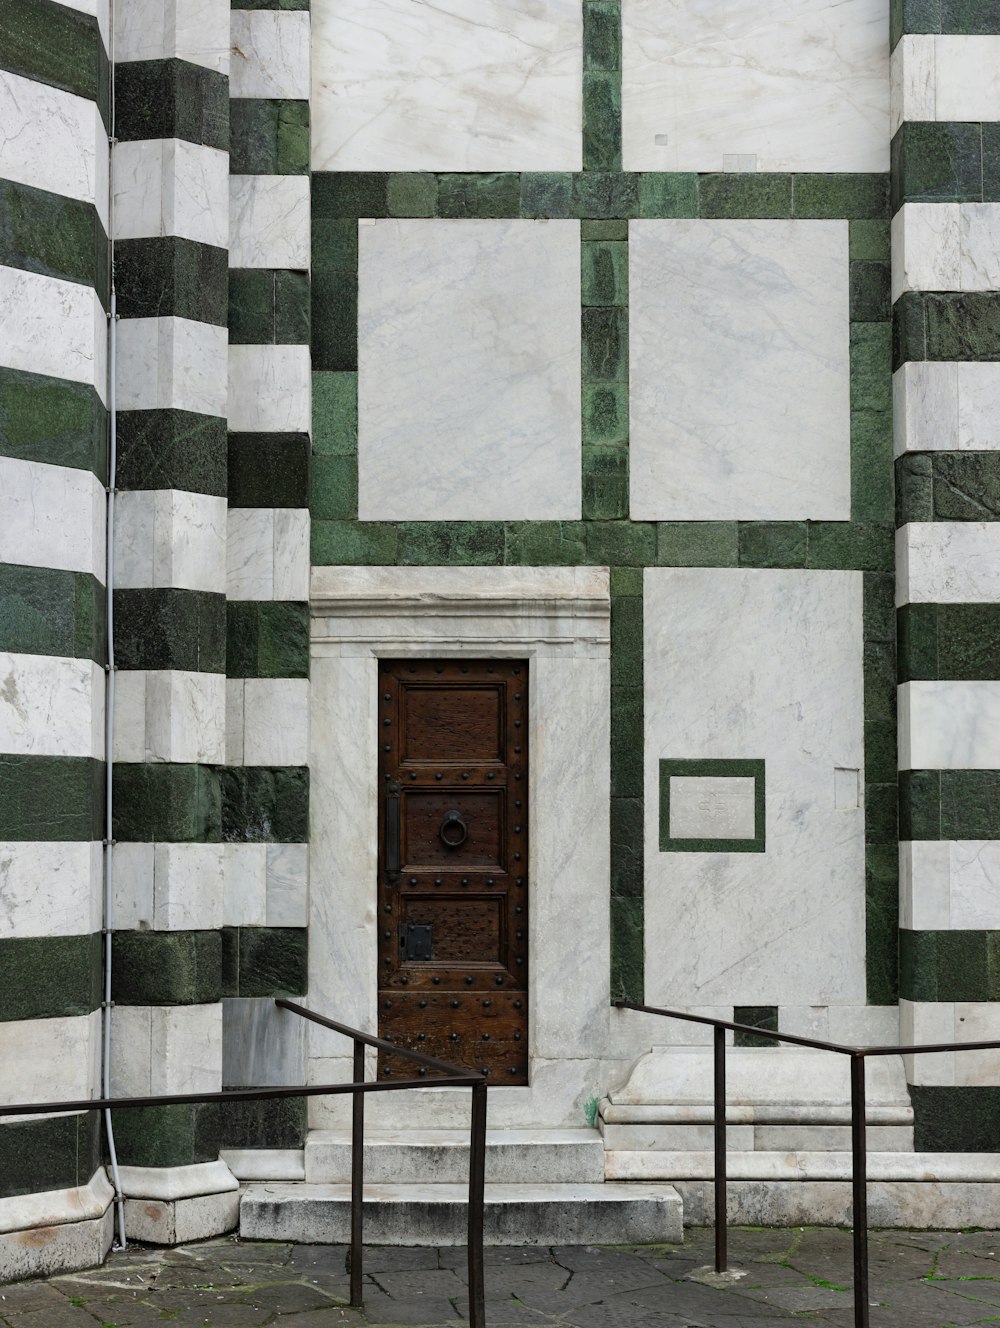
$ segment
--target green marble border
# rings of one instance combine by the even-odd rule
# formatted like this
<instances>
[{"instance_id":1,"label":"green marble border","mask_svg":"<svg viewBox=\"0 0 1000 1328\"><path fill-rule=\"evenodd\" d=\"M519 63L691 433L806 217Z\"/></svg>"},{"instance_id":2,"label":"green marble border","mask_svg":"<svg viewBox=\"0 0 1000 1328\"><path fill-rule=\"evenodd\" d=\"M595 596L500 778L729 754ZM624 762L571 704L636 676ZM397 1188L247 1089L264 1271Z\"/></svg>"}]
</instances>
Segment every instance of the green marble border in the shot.
<instances>
[{"instance_id":1,"label":"green marble border","mask_svg":"<svg viewBox=\"0 0 1000 1328\"><path fill-rule=\"evenodd\" d=\"M910 361L959 361L992 362L1000 360L1000 292L927 292L907 291L897 300L893 309L893 370Z\"/></svg>"},{"instance_id":2,"label":"green marble border","mask_svg":"<svg viewBox=\"0 0 1000 1328\"><path fill-rule=\"evenodd\" d=\"M899 772L900 840L923 840L1000 839L1000 770L905 770Z\"/></svg>"},{"instance_id":3,"label":"green marble border","mask_svg":"<svg viewBox=\"0 0 1000 1328\"><path fill-rule=\"evenodd\" d=\"M672 758L659 760L659 849L661 853L690 852L743 852L764 853L766 849L766 780L764 759L689 759ZM670 777L748 777L754 779L755 836L749 838L673 838L669 833Z\"/></svg>"},{"instance_id":4,"label":"green marble border","mask_svg":"<svg viewBox=\"0 0 1000 1328\"><path fill-rule=\"evenodd\" d=\"M993 451L935 451L930 453L907 453L896 460L896 519L898 527L913 521L1000 521L1000 453Z\"/></svg>"},{"instance_id":5,"label":"green marble border","mask_svg":"<svg viewBox=\"0 0 1000 1328\"><path fill-rule=\"evenodd\" d=\"M308 959L308 928L253 927L223 927L222 936L222 995L226 997L266 997L284 995L302 995L307 991Z\"/></svg>"},{"instance_id":6,"label":"green marble border","mask_svg":"<svg viewBox=\"0 0 1000 1328\"><path fill-rule=\"evenodd\" d=\"M117 240L115 246L116 287L119 317L129 319L173 316L225 328L228 314L228 250L174 235L148 238Z\"/></svg>"},{"instance_id":7,"label":"green marble border","mask_svg":"<svg viewBox=\"0 0 1000 1328\"><path fill-rule=\"evenodd\" d=\"M778 1031L779 1007L760 1005L758 1006L734 1006L733 1021L762 1029ZM733 1042L734 1047L773 1047L777 1045L773 1039L735 1030Z\"/></svg>"},{"instance_id":8,"label":"green marble border","mask_svg":"<svg viewBox=\"0 0 1000 1328\"><path fill-rule=\"evenodd\" d=\"M39 841L78 842L100 840L104 837L104 763L89 757L41 756L0 754L0 839L21 842Z\"/></svg>"},{"instance_id":9,"label":"green marble border","mask_svg":"<svg viewBox=\"0 0 1000 1328\"><path fill-rule=\"evenodd\" d=\"M227 495L227 431L225 418L172 408L118 411L117 420L118 450L117 483L120 490L149 490L174 489L220 497Z\"/></svg>"},{"instance_id":10,"label":"green marble border","mask_svg":"<svg viewBox=\"0 0 1000 1328\"><path fill-rule=\"evenodd\" d=\"M247 433L228 434L228 507L292 508L309 506L310 490L310 439L307 433ZM314 483L314 497L318 498Z\"/></svg>"},{"instance_id":11,"label":"green marble border","mask_svg":"<svg viewBox=\"0 0 1000 1328\"><path fill-rule=\"evenodd\" d=\"M622 164L622 51L621 0L583 0L583 114L582 153L584 170L620 171Z\"/></svg>"},{"instance_id":12,"label":"green marble border","mask_svg":"<svg viewBox=\"0 0 1000 1328\"><path fill-rule=\"evenodd\" d=\"M230 108L228 76L177 58L116 63L116 135L121 142L175 138L225 151L229 150L229 126Z\"/></svg>"},{"instance_id":13,"label":"green marble border","mask_svg":"<svg viewBox=\"0 0 1000 1328\"><path fill-rule=\"evenodd\" d=\"M109 303L109 252L108 237L93 204L5 179L0 179L0 264L55 278L93 287L106 311Z\"/></svg>"},{"instance_id":14,"label":"green marble border","mask_svg":"<svg viewBox=\"0 0 1000 1328\"><path fill-rule=\"evenodd\" d=\"M308 272L286 269L228 269L229 344L283 344L308 345L310 338L310 282Z\"/></svg>"},{"instance_id":15,"label":"green marble border","mask_svg":"<svg viewBox=\"0 0 1000 1328\"><path fill-rule=\"evenodd\" d=\"M93 934L46 937L7 937L0 939L0 1022L71 1017L89 1014L100 1007L102 998L102 937L98 932Z\"/></svg>"},{"instance_id":16,"label":"green marble border","mask_svg":"<svg viewBox=\"0 0 1000 1328\"><path fill-rule=\"evenodd\" d=\"M903 35L916 34L994 35L1000 34L1000 9L994 0L891 0L890 16L891 30L891 47L894 48Z\"/></svg>"},{"instance_id":17,"label":"green marble border","mask_svg":"<svg viewBox=\"0 0 1000 1328\"><path fill-rule=\"evenodd\" d=\"M309 674L309 605L303 602L269 601L229 601L226 606L226 629L225 670L229 678L307 678Z\"/></svg>"},{"instance_id":18,"label":"green marble border","mask_svg":"<svg viewBox=\"0 0 1000 1328\"><path fill-rule=\"evenodd\" d=\"M309 103L304 100L282 99L233 99L229 105L230 128L230 173L238 175L284 175L309 173L310 124Z\"/></svg>"}]
</instances>

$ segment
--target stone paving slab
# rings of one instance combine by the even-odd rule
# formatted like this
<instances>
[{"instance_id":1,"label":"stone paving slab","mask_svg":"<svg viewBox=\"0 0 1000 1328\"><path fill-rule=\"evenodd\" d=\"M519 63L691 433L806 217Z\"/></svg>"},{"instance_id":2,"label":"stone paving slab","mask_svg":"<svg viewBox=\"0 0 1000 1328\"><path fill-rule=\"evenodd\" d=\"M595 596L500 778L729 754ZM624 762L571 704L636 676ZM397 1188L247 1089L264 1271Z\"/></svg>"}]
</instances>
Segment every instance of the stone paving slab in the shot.
<instances>
[{"instance_id":1,"label":"stone paving slab","mask_svg":"<svg viewBox=\"0 0 1000 1328\"><path fill-rule=\"evenodd\" d=\"M165 1250L137 1247L112 1254L101 1269L0 1287L0 1328L244 1328L467 1328L467 1272L464 1249L367 1248L365 1259L365 1307L350 1309L346 1247L246 1241L228 1237ZM800 1323L852 1328L853 1320L851 1237L848 1231L820 1228L734 1229L730 1233L730 1265L743 1275L723 1282L710 1274L714 1238L709 1230L688 1230L684 1245L633 1247L499 1247L486 1249L487 1328L783 1328ZM964 1328L1000 1323L1000 1232L953 1233L896 1231L871 1233L871 1328Z\"/></svg>"}]
</instances>

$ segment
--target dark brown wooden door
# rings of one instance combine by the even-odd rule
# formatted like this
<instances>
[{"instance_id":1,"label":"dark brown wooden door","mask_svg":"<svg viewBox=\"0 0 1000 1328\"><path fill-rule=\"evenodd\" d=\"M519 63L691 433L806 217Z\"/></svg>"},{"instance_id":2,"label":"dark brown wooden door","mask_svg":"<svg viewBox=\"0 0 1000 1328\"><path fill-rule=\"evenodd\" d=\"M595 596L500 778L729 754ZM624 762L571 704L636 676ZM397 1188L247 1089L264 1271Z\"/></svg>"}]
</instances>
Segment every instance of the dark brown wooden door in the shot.
<instances>
[{"instance_id":1,"label":"dark brown wooden door","mask_svg":"<svg viewBox=\"0 0 1000 1328\"><path fill-rule=\"evenodd\" d=\"M528 668L525 661L380 661L379 682L379 1034L433 1056L489 1073L490 1083L527 1084L528 1022ZM379 1075L416 1075L413 1065L387 1055L380 1060Z\"/></svg>"}]
</instances>

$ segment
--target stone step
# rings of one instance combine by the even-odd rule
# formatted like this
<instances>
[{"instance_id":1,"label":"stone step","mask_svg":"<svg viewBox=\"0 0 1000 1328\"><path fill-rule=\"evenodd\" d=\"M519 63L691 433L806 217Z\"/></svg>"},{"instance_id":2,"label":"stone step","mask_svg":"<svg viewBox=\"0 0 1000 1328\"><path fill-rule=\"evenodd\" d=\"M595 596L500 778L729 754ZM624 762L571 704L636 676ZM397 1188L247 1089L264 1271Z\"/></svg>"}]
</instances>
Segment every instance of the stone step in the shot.
<instances>
[{"instance_id":1,"label":"stone step","mask_svg":"<svg viewBox=\"0 0 1000 1328\"><path fill-rule=\"evenodd\" d=\"M870 1181L936 1183L1000 1182L1000 1155L977 1153L965 1154L891 1151L867 1153L867 1174ZM799 1151L773 1152L728 1152L727 1173L732 1181L850 1181L853 1156L848 1152L817 1152ZM610 1182L640 1183L709 1180L714 1176L714 1152L689 1150L677 1151L609 1151L606 1156L606 1174Z\"/></svg>"},{"instance_id":2,"label":"stone step","mask_svg":"<svg viewBox=\"0 0 1000 1328\"><path fill-rule=\"evenodd\" d=\"M676 1190L668 1184L492 1184L486 1186L484 1230L487 1245L604 1244L681 1242L682 1238L682 1204ZM349 1239L350 1186L341 1184L260 1183L248 1185L241 1199L240 1232L242 1238L310 1243L343 1243ZM462 1245L466 1240L468 1186L453 1184L426 1185L366 1185L364 1197L364 1240L371 1244L406 1245Z\"/></svg>"},{"instance_id":3,"label":"stone step","mask_svg":"<svg viewBox=\"0 0 1000 1328\"><path fill-rule=\"evenodd\" d=\"M754 1124L727 1124L727 1146L733 1152L849 1151L851 1146L851 1124ZM714 1147L714 1126L710 1123L616 1123L602 1120L601 1129L605 1148L610 1152L685 1151L708 1151ZM869 1125L867 1129L868 1146L873 1152L913 1152L913 1129L912 1125Z\"/></svg>"},{"instance_id":4,"label":"stone step","mask_svg":"<svg viewBox=\"0 0 1000 1328\"><path fill-rule=\"evenodd\" d=\"M598 1129L493 1130L487 1131L486 1182L517 1184L528 1180L534 1184L564 1183L601 1183L604 1179L605 1146ZM365 1181L374 1184L465 1184L469 1173L469 1132L450 1128L389 1131L365 1131ZM351 1175L351 1131L335 1130L312 1130L305 1145L305 1180L311 1184L348 1183Z\"/></svg>"}]
</instances>

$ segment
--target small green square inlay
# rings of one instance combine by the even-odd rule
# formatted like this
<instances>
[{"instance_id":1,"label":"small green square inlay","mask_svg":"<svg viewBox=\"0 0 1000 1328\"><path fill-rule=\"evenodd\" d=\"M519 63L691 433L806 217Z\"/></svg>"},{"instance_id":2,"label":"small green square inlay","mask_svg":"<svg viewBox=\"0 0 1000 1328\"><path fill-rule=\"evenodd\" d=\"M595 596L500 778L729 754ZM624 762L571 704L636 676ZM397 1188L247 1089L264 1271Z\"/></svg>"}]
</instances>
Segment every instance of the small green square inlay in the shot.
<instances>
[{"instance_id":1,"label":"small green square inlay","mask_svg":"<svg viewBox=\"0 0 1000 1328\"><path fill-rule=\"evenodd\" d=\"M659 763L659 791L660 795L659 846L661 852L765 852L765 763L763 759L662 759ZM672 838L670 834L670 777L754 778L754 815L755 835L751 838Z\"/></svg>"}]
</instances>

